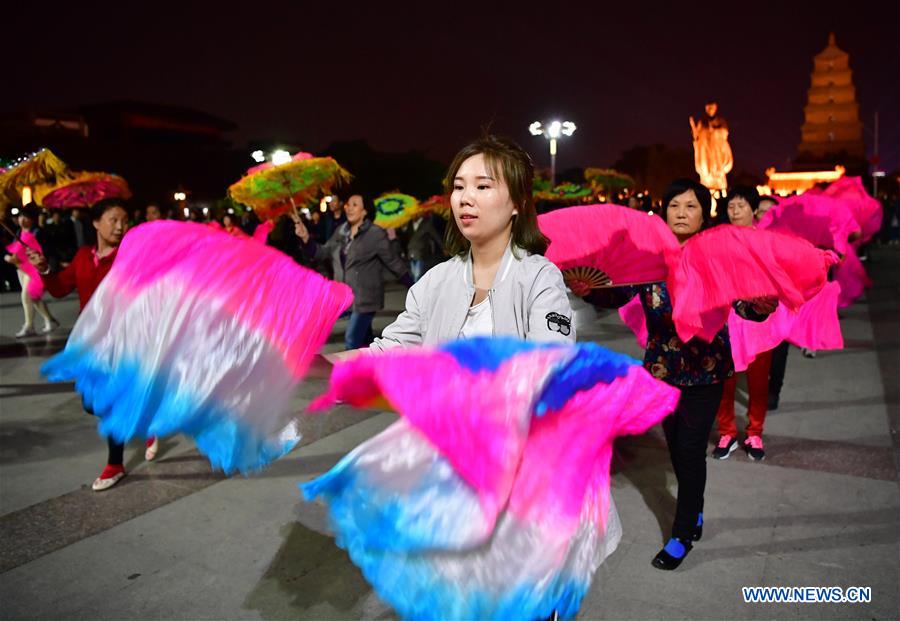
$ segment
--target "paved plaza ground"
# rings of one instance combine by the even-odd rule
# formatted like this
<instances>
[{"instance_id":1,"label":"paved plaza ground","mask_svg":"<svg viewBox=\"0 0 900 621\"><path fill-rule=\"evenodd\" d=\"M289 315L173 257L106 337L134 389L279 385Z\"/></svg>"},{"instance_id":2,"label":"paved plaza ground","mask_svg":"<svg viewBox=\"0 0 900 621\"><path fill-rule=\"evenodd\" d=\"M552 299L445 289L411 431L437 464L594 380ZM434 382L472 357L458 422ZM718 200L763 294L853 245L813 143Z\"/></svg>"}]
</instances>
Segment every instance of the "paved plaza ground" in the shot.
<instances>
[{"instance_id":1,"label":"paved plaza ground","mask_svg":"<svg viewBox=\"0 0 900 621\"><path fill-rule=\"evenodd\" d=\"M327 532L323 505L302 502L296 485L325 471L355 446L393 422L393 414L341 409L326 417L306 418L303 445L259 475L228 478L212 472L188 439L164 438L157 462L144 463L142 445L126 448L127 478L107 493L93 493L88 486L106 461L106 447L70 384L49 384L39 376L40 364L63 346L78 307L74 297L50 303L64 327L49 337L13 338L22 318L16 294L0 294L0 619L175 620L216 619L281 620L394 619ZM841 314L847 349L808 359L791 349L781 407L765 421L766 461L754 464L739 450L728 461L709 461L704 537L677 572L659 572L649 562L667 536L674 511L675 482L660 429L618 443L612 492L624 527L624 540L600 570L579 615L580 619L900 619L900 491L898 487L898 428L900 424L900 252L882 248L868 267L876 283L863 299ZM742 600L741 586L833 586L871 586L872 602L865 604L747 604ZM615 314L606 314L579 331L579 337L639 356L637 344ZM394 288L375 325L380 330L402 309L403 292ZM298 410L323 389L322 380L307 382L295 401ZM337 323L328 350L340 349L345 322ZM746 402L741 392L740 420Z\"/></svg>"}]
</instances>

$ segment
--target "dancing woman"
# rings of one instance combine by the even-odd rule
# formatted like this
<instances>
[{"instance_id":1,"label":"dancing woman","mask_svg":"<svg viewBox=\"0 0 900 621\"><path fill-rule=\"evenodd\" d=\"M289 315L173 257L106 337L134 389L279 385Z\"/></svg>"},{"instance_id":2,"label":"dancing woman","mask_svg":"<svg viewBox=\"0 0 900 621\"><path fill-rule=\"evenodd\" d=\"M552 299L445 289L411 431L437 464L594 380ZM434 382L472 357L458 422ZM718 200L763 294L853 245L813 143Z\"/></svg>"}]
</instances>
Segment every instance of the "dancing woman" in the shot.
<instances>
[{"instance_id":1,"label":"dancing woman","mask_svg":"<svg viewBox=\"0 0 900 621\"><path fill-rule=\"evenodd\" d=\"M79 249L72 262L63 271L51 273L46 259L41 253L29 252L29 259L39 272L46 288L54 297L63 297L76 290L79 295L80 311L84 309L93 294L113 265L120 244L127 228L128 214L121 201L114 199L106 199L95 204L91 209L91 218L97 233L97 243L94 247L84 246ZM106 467L92 485L93 491L104 491L118 483L125 475L123 460L124 454L124 445L116 441L110 436L108 440L108 461ZM146 443L145 459L153 460L158 452L158 438L149 438Z\"/></svg>"},{"instance_id":2,"label":"dancing woman","mask_svg":"<svg viewBox=\"0 0 900 621\"><path fill-rule=\"evenodd\" d=\"M538 229L536 211L532 196L533 164L529 155L511 140L487 136L463 148L452 161L445 181L453 216L448 224L445 240L446 251L452 258L429 270L408 292L405 309L372 345L372 349L383 350L396 346L431 345L462 337L485 336L516 336L527 340L575 342L575 329L572 323L572 312L560 270L543 256L549 242Z\"/></svg>"},{"instance_id":3,"label":"dancing woman","mask_svg":"<svg viewBox=\"0 0 900 621\"><path fill-rule=\"evenodd\" d=\"M321 245L313 240L307 227L299 219L295 223L295 233L302 243L303 252L309 257L318 261L331 260L335 280L346 283L353 290L354 298L352 310L345 335L345 350L354 350L367 345L373 340L372 325L376 312L384 307L384 284L382 278L383 271L387 269L404 284L413 284L407 265L393 248L384 229L374 225L366 216L365 202L360 194L351 195L343 206L347 220L339 226L328 241Z\"/></svg>"},{"instance_id":4,"label":"dancing woman","mask_svg":"<svg viewBox=\"0 0 900 621\"><path fill-rule=\"evenodd\" d=\"M762 436L767 409L769 390L769 375L772 364L773 350L759 353L746 370L749 391L748 420L743 447L752 461L760 461L765 458ZM736 376L726 378L723 384L723 396L717 414L718 429L720 437L713 454L714 459L727 459L738 446L735 419L735 410ZM727 206L727 215L732 225L751 227L755 226L759 200L759 195L756 189L748 186L736 186L730 190Z\"/></svg>"},{"instance_id":5,"label":"dancing woman","mask_svg":"<svg viewBox=\"0 0 900 621\"><path fill-rule=\"evenodd\" d=\"M709 344L695 337L685 344L677 335L672 316L673 307L665 282L646 285L594 290L586 299L599 307L620 307L639 294L646 319L648 338L643 364L653 376L681 389L681 396L676 411L663 420L663 427L678 486L676 513L670 539L651 562L655 568L666 570L677 568L702 534L704 495L706 480L706 446L723 394L723 382L734 373L727 326L723 327ZM663 200L666 222L681 244L712 224L710 193L705 187L691 180L680 179L673 182L665 191ZM734 303L735 311L745 319L761 321L776 308L777 300L763 298Z\"/></svg>"}]
</instances>

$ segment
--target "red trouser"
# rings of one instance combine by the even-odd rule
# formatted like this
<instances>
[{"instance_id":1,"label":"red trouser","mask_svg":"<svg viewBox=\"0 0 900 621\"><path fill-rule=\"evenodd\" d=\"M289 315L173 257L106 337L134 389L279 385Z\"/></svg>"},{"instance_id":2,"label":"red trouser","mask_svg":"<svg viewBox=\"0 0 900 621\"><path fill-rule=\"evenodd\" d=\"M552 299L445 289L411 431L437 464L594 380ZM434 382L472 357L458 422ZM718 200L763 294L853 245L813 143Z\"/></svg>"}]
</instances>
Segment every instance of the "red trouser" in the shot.
<instances>
[{"instance_id":1,"label":"red trouser","mask_svg":"<svg viewBox=\"0 0 900 621\"><path fill-rule=\"evenodd\" d=\"M749 396L748 413L749 421L745 431L747 436L762 435L767 408L769 375L772 359L772 351L767 351L757 356L749 366L746 372L747 376ZM720 435L737 436L734 405L736 388L736 375L724 381L724 391L717 415L718 430Z\"/></svg>"}]
</instances>

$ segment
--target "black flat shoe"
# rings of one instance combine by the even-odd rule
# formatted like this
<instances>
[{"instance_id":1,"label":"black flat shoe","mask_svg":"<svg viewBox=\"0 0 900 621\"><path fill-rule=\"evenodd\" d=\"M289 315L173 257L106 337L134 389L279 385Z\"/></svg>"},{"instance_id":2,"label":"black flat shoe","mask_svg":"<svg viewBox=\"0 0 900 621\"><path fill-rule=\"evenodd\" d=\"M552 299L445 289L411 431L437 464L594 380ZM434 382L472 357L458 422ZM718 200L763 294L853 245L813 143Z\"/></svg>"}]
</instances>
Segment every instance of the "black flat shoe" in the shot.
<instances>
[{"instance_id":1,"label":"black flat shoe","mask_svg":"<svg viewBox=\"0 0 900 621\"><path fill-rule=\"evenodd\" d=\"M662 570L675 570L683 561L692 548L692 544L688 541L681 539L676 539L685 547L685 553L682 557L677 558L668 553L664 548L655 556L651 563L653 567Z\"/></svg>"},{"instance_id":2,"label":"black flat shoe","mask_svg":"<svg viewBox=\"0 0 900 621\"><path fill-rule=\"evenodd\" d=\"M695 529L691 536L691 540L695 542L701 540L703 532L703 524L699 524Z\"/></svg>"}]
</instances>

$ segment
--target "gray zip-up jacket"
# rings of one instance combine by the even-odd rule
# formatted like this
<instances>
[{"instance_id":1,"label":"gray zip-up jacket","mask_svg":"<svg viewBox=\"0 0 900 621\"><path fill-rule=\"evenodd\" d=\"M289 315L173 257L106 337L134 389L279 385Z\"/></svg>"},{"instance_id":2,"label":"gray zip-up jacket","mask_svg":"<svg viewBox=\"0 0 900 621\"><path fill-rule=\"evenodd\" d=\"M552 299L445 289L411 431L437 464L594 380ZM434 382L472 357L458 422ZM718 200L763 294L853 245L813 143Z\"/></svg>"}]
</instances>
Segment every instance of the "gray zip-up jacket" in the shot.
<instances>
[{"instance_id":1,"label":"gray zip-up jacket","mask_svg":"<svg viewBox=\"0 0 900 621\"><path fill-rule=\"evenodd\" d=\"M318 261L330 259L333 266L335 280L349 285L354 295L352 310L356 312L371 312L381 310L384 306L384 294L383 267L399 279L408 274L408 266L393 249L385 231L367 219L361 223L355 238L349 241L350 227L346 221L338 227L330 239L324 245L319 245L311 240L302 246L304 252ZM345 261L342 265L341 248L349 242Z\"/></svg>"},{"instance_id":2,"label":"gray zip-up jacket","mask_svg":"<svg viewBox=\"0 0 900 621\"><path fill-rule=\"evenodd\" d=\"M511 247L506 250L489 295L495 336L504 335L539 341L574 342L575 334L572 312L560 270L543 256L530 254L518 247L514 253ZM470 254L467 258L455 257L436 266L425 274L408 292L405 309L372 345L371 349L382 350L398 346L431 345L458 338L475 292Z\"/></svg>"}]
</instances>

